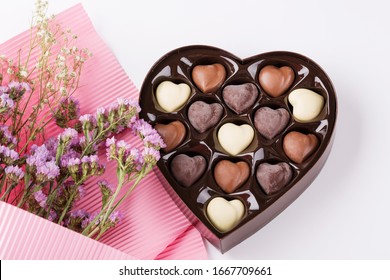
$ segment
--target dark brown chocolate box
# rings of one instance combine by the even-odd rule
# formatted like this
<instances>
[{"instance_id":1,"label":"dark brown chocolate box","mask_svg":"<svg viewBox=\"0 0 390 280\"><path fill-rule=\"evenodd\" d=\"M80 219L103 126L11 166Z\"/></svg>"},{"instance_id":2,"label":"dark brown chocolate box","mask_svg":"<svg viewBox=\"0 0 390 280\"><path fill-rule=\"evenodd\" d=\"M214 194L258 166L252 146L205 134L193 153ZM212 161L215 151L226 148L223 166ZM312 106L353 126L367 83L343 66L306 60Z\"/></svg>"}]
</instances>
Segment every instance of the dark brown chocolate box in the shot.
<instances>
[{"instance_id":1,"label":"dark brown chocolate box","mask_svg":"<svg viewBox=\"0 0 390 280\"><path fill-rule=\"evenodd\" d=\"M335 91L329 78L323 70L312 60L299 54L288 52L271 52L257 55L243 60L223 50L207 46L187 46L172 51L161 58L150 70L141 89L140 104L142 109L140 116L155 126L159 124L165 125L177 120L184 124L185 132L177 147L162 151L158 167L157 174L169 194L186 216L213 245L224 253L257 231L278 215L300 195L312 182L323 167L332 147L337 113L337 104ZM243 203L245 210L243 216L233 228L226 230L220 230L211 222L206 210L209 202L216 197L221 197L229 201L237 199ZM308 121L301 121L294 116L293 107L287 98L291 92L300 88L308 89L323 97L324 105L319 115ZM253 128L254 136L250 144L242 151L233 156L222 147L218 138L218 131L226 122L238 125L247 124ZM244 162L249 166L249 176L229 194L223 190L214 177L215 166L222 160L228 160L233 163ZM163 81L170 81L176 84L185 83L190 87L190 95L187 101L179 108L170 112L162 108L156 98L156 89ZM272 109L284 108L290 114L287 123L277 135L266 136L255 127L255 114L261 107L268 107ZM192 157L199 155L206 159L205 171L190 185L182 182L172 169L172 159L182 154ZM287 183L273 191L269 191L260 184L256 173L261 163L277 164L286 163L292 171ZM283 146L286 135L293 131L306 135L313 134L317 140L312 151L303 158L302 163L290 158ZM196 101L202 101L208 104L219 103L222 107L222 111L215 124L208 128L200 127L189 120L190 108ZM260 71L267 65L292 69L291 81L281 80L283 91L275 94L278 90L267 88L266 82L259 82ZM258 93L251 97L255 101L249 101L249 107L241 109L233 106L223 93L227 86L242 85L248 83L255 85L250 88ZM218 78L215 84L202 84L202 78L193 73L194 66L220 64L225 70L225 75Z\"/></svg>"}]
</instances>

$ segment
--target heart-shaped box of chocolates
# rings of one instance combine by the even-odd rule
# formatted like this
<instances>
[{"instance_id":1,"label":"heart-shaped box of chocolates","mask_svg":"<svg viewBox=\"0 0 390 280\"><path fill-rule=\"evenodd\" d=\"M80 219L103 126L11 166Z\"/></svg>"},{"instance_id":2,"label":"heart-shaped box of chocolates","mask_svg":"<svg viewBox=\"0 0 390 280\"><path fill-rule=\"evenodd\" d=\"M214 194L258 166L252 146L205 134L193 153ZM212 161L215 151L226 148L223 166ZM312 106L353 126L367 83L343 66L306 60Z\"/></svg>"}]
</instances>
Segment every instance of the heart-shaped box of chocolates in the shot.
<instances>
[{"instance_id":1,"label":"heart-shaped box of chocolates","mask_svg":"<svg viewBox=\"0 0 390 280\"><path fill-rule=\"evenodd\" d=\"M223 50L207 46L187 46L172 51L164 56L152 67L144 81L140 95L141 117L150 122L163 138L167 146L162 151L162 156L158 163L158 176L168 192L186 216L215 247L224 253L254 233L274 218L298 197L311 183L321 170L330 152L333 141L337 111L337 100L331 81L323 70L310 59L299 54L288 52L272 52L260 54L243 60Z\"/></svg>"}]
</instances>

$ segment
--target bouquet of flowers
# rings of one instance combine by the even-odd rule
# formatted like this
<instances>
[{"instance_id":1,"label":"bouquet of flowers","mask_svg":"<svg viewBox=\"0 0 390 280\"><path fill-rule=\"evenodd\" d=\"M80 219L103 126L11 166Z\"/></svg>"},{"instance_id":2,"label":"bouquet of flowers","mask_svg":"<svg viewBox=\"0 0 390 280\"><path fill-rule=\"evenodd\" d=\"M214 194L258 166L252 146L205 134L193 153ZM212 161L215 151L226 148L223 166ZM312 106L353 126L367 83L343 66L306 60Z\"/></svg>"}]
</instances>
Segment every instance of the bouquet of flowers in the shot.
<instances>
[{"instance_id":1,"label":"bouquet of flowers","mask_svg":"<svg viewBox=\"0 0 390 280\"><path fill-rule=\"evenodd\" d=\"M140 108L136 101L118 98L117 102L105 108L97 108L96 113L80 115L80 105L74 94L78 89L80 76L84 65L92 55L87 49L79 49L76 44L78 38L69 30L64 30L55 22L55 18L46 16L48 1L37 0L31 30L29 50L21 50L17 58L0 57L0 199L90 237L98 239L109 229L117 225L122 220L118 207L155 165L160 156L159 149L165 146L160 136L150 125L138 117ZM98 182L101 195L101 210L92 214L77 208L77 201L82 199L85 194L84 186L90 178L103 177ZM104 177L105 167L99 156L105 148L108 163L116 165L117 186L110 184ZM143 145L138 147L121 140L117 141L114 135L128 131L141 138ZM56 137L46 138L45 128L54 124L62 128L62 132ZM39 53L37 61L31 62L30 57L35 52ZM24 61L20 57L27 57Z\"/></svg>"}]
</instances>

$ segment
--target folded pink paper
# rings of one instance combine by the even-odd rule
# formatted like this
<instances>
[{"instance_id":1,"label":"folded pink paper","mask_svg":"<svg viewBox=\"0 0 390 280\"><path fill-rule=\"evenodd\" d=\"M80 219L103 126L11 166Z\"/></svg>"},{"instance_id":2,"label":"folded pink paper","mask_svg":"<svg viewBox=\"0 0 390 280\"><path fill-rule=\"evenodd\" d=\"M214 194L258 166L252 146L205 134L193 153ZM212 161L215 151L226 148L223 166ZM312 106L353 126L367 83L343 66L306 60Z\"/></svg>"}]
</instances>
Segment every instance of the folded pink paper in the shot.
<instances>
[{"instance_id":1,"label":"folded pink paper","mask_svg":"<svg viewBox=\"0 0 390 280\"><path fill-rule=\"evenodd\" d=\"M168 195L152 171L141 183L120 208L124 215L123 221L115 228L111 230L98 242L5 203L0 203L0 259L163 259L206 259L207 255L202 238L198 232L188 221ZM64 26L70 27L74 33L78 35L78 46L89 49L93 53L93 57L85 64L80 82L80 87L74 96L81 102L82 114L94 113L97 107L107 106L119 97L138 99L138 91L112 53L96 32L83 7L79 4L58 15L55 19ZM29 45L29 30L0 45L0 54L4 54L8 57L16 57L20 49ZM91 211L98 210L100 206L100 192L95 180L90 181L87 186L88 194L77 207ZM108 164L104 178L116 184L115 166ZM129 134L124 133L118 137L128 140L135 145L139 145L140 141ZM47 127L47 136L57 135L60 131L54 124ZM37 53L33 53L31 61L35 61Z\"/></svg>"}]
</instances>

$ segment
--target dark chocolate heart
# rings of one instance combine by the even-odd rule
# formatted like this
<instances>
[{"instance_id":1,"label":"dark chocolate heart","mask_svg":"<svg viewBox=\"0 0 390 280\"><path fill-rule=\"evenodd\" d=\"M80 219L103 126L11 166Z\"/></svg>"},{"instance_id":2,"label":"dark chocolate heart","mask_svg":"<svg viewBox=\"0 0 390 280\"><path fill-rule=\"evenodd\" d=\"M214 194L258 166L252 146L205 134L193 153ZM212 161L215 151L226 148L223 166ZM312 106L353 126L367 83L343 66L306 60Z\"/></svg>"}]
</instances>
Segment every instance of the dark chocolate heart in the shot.
<instances>
[{"instance_id":1,"label":"dark chocolate heart","mask_svg":"<svg viewBox=\"0 0 390 280\"><path fill-rule=\"evenodd\" d=\"M184 125L179 121L174 121L168 124L156 124L155 127L154 127L161 136L166 146L163 150L163 151L167 153L170 152L181 144L185 138L186 134L186 129Z\"/></svg>"},{"instance_id":2,"label":"dark chocolate heart","mask_svg":"<svg viewBox=\"0 0 390 280\"><path fill-rule=\"evenodd\" d=\"M223 50L206 46L189 46L174 50L161 58L151 69L144 81L140 94L141 117L154 126L158 123L168 123L178 119L187 129L186 141L168 153L162 151L155 171L167 191L186 216L213 245L224 253L264 226L281 212L305 190L319 173L329 154L333 142L337 111L336 95L330 79L317 64L308 58L299 54L288 52L270 52L243 59ZM312 121L300 122L291 112L290 89L306 88L323 95L324 105L321 114ZM165 81L187 84L191 89L189 99L177 110L170 112L163 110L156 99L155 89ZM254 133L251 143L241 152L228 154L225 142L235 142L243 136L241 131L234 133L218 133L225 127L230 125L250 127ZM258 90L258 95L253 103L249 102L250 96L233 105L223 92L232 85L242 85L248 83L253 84ZM215 169L224 159L232 163L245 162L249 167L249 176L246 180L233 183L242 176L233 176L235 171L225 171L215 177ZM223 113L212 126L207 119L200 120L203 114L196 107L190 109L198 100L209 104L220 104ZM224 221L224 207L208 211L208 206L223 200L240 208L239 217L230 220L230 225ZM273 113L265 113L264 121L258 119L265 107L274 108L284 108ZM304 132L311 136L289 138L292 132ZM255 124L261 122L267 129L256 129ZM225 178L231 186L223 187L225 183L217 182ZM197 167L193 155L201 156ZM195 118L191 117L192 113L197 114L197 123L193 125ZM221 69L222 78L211 77L218 74ZM280 111L289 113L288 119ZM289 65L284 68L277 68L282 65ZM309 149L308 153L299 155ZM296 139L302 139L303 143Z\"/></svg>"},{"instance_id":3,"label":"dark chocolate heart","mask_svg":"<svg viewBox=\"0 0 390 280\"><path fill-rule=\"evenodd\" d=\"M238 189L248 178L250 174L250 170L249 165L245 162L241 161L236 163L234 163L228 160L222 160L217 163L214 169L214 178L216 182L221 188L223 190L227 193L231 193Z\"/></svg>"},{"instance_id":4,"label":"dark chocolate heart","mask_svg":"<svg viewBox=\"0 0 390 280\"><path fill-rule=\"evenodd\" d=\"M256 128L262 135L268 139L272 139L281 132L282 132L289 122L290 116L289 112L285 108L280 108L275 110L268 107L260 107L256 112L254 118L254 124Z\"/></svg>"},{"instance_id":5,"label":"dark chocolate heart","mask_svg":"<svg viewBox=\"0 0 390 280\"><path fill-rule=\"evenodd\" d=\"M223 99L229 108L238 114L241 114L252 106L256 100L258 96L258 89L254 84L250 83L246 83L239 85L229 85L224 88L222 93Z\"/></svg>"},{"instance_id":6,"label":"dark chocolate heart","mask_svg":"<svg viewBox=\"0 0 390 280\"><path fill-rule=\"evenodd\" d=\"M292 131L285 136L283 140L283 148L286 155L293 161L297 163L301 163L307 159L317 148L319 145L319 141L317 137L313 134L308 134L306 135L302 133L296 131Z\"/></svg>"},{"instance_id":7,"label":"dark chocolate heart","mask_svg":"<svg viewBox=\"0 0 390 280\"><path fill-rule=\"evenodd\" d=\"M192 157L190 157L184 154L179 154L172 160L171 165L171 170L173 175L180 184L186 187L192 186L202 175L205 171L206 167L206 162L205 158L199 155Z\"/></svg>"},{"instance_id":8,"label":"dark chocolate heart","mask_svg":"<svg viewBox=\"0 0 390 280\"><path fill-rule=\"evenodd\" d=\"M269 95L273 97L277 97L285 93L292 84L294 80L295 76L294 72L292 68L288 66L284 66L280 68L272 65L267 65L260 70L259 77L259 82L261 86L265 91Z\"/></svg>"},{"instance_id":9,"label":"dark chocolate heart","mask_svg":"<svg viewBox=\"0 0 390 280\"><path fill-rule=\"evenodd\" d=\"M283 162L281 163L273 164L265 163L261 163L258 167L256 173L256 177L260 185L266 194L270 195L277 192L283 188L291 181L293 174L291 167L287 163Z\"/></svg>"},{"instance_id":10,"label":"dark chocolate heart","mask_svg":"<svg viewBox=\"0 0 390 280\"><path fill-rule=\"evenodd\" d=\"M216 91L222 84L226 78L226 71L223 65L218 63L210 65L196 65L192 71L192 78L196 86L204 93L211 93Z\"/></svg>"},{"instance_id":11,"label":"dark chocolate heart","mask_svg":"<svg viewBox=\"0 0 390 280\"><path fill-rule=\"evenodd\" d=\"M196 101L189 107L188 112L188 118L192 126L200 133L207 131L211 127L215 126L221 118L223 113L223 107L219 103L208 104L202 101Z\"/></svg>"}]
</instances>

